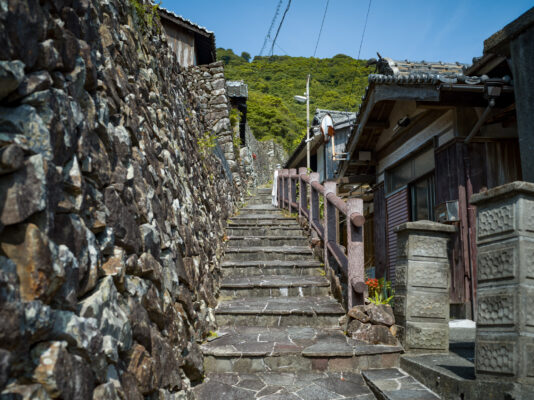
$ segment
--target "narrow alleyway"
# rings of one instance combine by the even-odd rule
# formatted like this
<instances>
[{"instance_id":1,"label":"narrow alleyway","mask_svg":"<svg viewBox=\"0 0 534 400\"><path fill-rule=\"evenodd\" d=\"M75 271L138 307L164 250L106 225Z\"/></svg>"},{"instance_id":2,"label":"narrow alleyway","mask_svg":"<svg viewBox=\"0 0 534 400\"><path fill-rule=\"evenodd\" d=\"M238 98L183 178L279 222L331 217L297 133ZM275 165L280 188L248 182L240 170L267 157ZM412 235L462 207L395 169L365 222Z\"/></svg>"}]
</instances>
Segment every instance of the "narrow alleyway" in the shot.
<instances>
[{"instance_id":1,"label":"narrow alleyway","mask_svg":"<svg viewBox=\"0 0 534 400\"><path fill-rule=\"evenodd\" d=\"M219 330L214 338L203 345L206 375L204 383L194 389L198 400L233 399L295 400L304 399L349 399L370 400L376 398L370 388L374 388L376 393L385 393L385 398L436 399L438 398L412 378L396 368L402 348L398 346L370 345L348 338L339 327L338 319L344 314L343 308L330 294L329 282L325 277L321 263L314 258L303 231L293 217L285 216L277 209L271 206L270 190L261 189L230 223L228 229L229 241L223 265L224 276L216 314Z\"/></svg>"}]
</instances>

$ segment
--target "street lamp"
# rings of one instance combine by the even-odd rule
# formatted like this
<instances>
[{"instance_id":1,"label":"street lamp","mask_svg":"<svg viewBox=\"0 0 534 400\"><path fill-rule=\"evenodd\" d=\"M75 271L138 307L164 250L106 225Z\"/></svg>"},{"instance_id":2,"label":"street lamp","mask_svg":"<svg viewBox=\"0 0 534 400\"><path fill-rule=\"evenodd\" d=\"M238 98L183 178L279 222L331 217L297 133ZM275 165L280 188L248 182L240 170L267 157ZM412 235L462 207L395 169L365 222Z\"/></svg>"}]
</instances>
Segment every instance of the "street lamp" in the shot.
<instances>
[{"instance_id":1,"label":"street lamp","mask_svg":"<svg viewBox=\"0 0 534 400\"><path fill-rule=\"evenodd\" d=\"M309 126L309 98L310 100L309 92L310 78L310 74L308 74L306 88L306 92L304 96L296 95L294 96L294 100L299 103L304 103L305 101L307 106L306 109L306 119L307 121L306 132L307 158L307 166L308 172L310 169L310 149Z\"/></svg>"}]
</instances>

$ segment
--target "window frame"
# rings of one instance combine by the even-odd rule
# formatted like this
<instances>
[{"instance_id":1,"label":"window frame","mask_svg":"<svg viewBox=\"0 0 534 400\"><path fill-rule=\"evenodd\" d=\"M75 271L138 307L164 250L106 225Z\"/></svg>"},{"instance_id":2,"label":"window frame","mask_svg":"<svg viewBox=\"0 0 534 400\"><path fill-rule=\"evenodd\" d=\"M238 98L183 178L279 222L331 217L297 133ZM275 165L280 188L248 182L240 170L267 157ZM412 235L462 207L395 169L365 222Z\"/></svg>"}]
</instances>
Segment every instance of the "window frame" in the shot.
<instances>
[{"instance_id":1,"label":"window frame","mask_svg":"<svg viewBox=\"0 0 534 400\"><path fill-rule=\"evenodd\" d=\"M435 214L436 188L435 183L436 179L435 174L435 169L409 182L407 185L409 197L410 215L410 221L417 221L415 218L417 214L416 210L417 204L417 196L415 190L415 185L420 182L428 180L430 183L430 187L427 191L427 202L429 206L429 214L428 219L431 221L435 221Z\"/></svg>"}]
</instances>

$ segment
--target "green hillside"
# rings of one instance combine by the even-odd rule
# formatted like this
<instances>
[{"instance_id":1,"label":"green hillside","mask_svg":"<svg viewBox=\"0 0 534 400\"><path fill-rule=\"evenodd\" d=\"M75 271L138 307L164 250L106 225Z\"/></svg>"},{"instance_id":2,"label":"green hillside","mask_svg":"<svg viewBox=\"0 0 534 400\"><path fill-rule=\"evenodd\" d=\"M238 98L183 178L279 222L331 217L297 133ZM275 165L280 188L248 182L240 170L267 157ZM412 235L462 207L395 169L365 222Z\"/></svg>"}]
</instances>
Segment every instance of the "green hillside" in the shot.
<instances>
[{"instance_id":1,"label":"green hillside","mask_svg":"<svg viewBox=\"0 0 534 400\"><path fill-rule=\"evenodd\" d=\"M261 140L273 138L283 145L290 152L296 147L305 134L306 122L306 105L297 103L293 99L294 95L304 95L307 75L312 74L310 93L310 118L313 118L313 113L316 108L356 111L367 84L367 75L373 72L373 67L366 67L366 61L354 59L342 54L325 59L283 56L265 57L254 57L253 62L246 62L248 53L238 56L230 49L218 48L217 53L218 60L224 60L226 80L243 80L249 85L248 121L256 137Z\"/></svg>"}]
</instances>

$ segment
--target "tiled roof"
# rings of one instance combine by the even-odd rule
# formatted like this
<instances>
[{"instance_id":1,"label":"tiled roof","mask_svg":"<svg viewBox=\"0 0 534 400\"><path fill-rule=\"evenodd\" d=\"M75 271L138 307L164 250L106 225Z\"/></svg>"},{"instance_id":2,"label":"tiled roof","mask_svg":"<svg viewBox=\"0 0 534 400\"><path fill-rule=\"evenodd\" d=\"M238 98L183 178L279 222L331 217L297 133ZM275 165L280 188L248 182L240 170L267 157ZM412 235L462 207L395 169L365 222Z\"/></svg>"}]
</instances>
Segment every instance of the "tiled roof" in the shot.
<instances>
[{"instance_id":1,"label":"tiled roof","mask_svg":"<svg viewBox=\"0 0 534 400\"><path fill-rule=\"evenodd\" d=\"M416 72L411 74L401 75L393 75L373 74L369 75L368 79L370 83L383 84L427 84L450 83L452 84L457 83L463 83L473 85L483 83L489 78L484 75L480 77L474 76L466 76L460 73L442 74ZM503 80L509 79L506 76Z\"/></svg>"},{"instance_id":2,"label":"tiled roof","mask_svg":"<svg viewBox=\"0 0 534 400\"><path fill-rule=\"evenodd\" d=\"M425 74L432 74L447 75L462 74L463 69L467 65L456 62L457 63L431 62L423 61L417 62L405 60L403 61L396 60L386 57L380 57L376 63L378 73L384 75L393 75L395 76L400 75Z\"/></svg>"},{"instance_id":3,"label":"tiled roof","mask_svg":"<svg viewBox=\"0 0 534 400\"><path fill-rule=\"evenodd\" d=\"M165 15L169 16L182 21L184 24L189 25L189 26L198 30L202 31L208 36L214 35L214 32L209 30L208 29L193 22L169 10L159 6L158 11L159 11Z\"/></svg>"}]
</instances>

